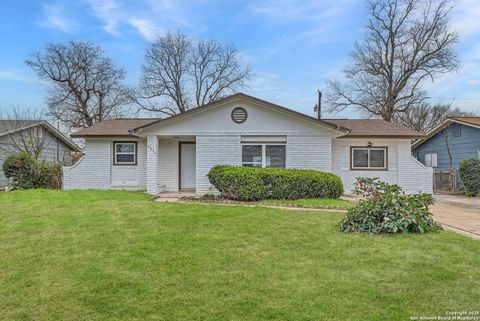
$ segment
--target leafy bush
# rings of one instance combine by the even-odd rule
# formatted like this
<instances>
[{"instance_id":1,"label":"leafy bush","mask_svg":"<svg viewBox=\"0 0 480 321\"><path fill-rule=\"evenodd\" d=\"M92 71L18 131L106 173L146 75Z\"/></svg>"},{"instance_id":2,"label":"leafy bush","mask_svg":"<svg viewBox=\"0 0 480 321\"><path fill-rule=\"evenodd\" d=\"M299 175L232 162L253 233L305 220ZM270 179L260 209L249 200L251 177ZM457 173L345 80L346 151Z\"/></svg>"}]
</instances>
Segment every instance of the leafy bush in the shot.
<instances>
[{"instance_id":1,"label":"leafy bush","mask_svg":"<svg viewBox=\"0 0 480 321\"><path fill-rule=\"evenodd\" d=\"M221 192L224 197L229 199L250 201L264 199L289 199L312 198L339 198L343 193L343 186L339 177L333 174L321 172L313 170L305 170L278 168L259 168L236 166L227 166L219 165L212 168L208 175L210 182Z\"/></svg>"},{"instance_id":2,"label":"leafy bush","mask_svg":"<svg viewBox=\"0 0 480 321\"><path fill-rule=\"evenodd\" d=\"M280 168L267 168L260 169L263 179L269 188L270 192L269 198L276 199L290 199L313 198L338 198L344 193L343 185L340 178L334 174L311 170L288 169Z\"/></svg>"},{"instance_id":3,"label":"leafy bush","mask_svg":"<svg viewBox=\"0 0 480 321\"><path fill-rule=\"evenodd\" d=\"M229 199L250 201L262 199L266 198L268 194L268 188L262 179L258 168L237 167L231 166L222 166L215 166L209 171L208 176L211 183L221 192L224 197Z\"/></svg>"},{"instance_id":4,"label":"leafy bush","mask_svg":"<svg viewBox=\"0 0 480 321\"><path fill-rule=\"evenodd\" d=\"M37 161L37 168L35 178L35 188L58 189L62 188L62 165L57 163L57 164L47 162L43 161Z\"/></svg>"},{"instance_id":5,"label":"leafy bush","mask_svg":"<svg viewBox=\"0 0 480 321\"><path fill-rule=\"evenodd\" d=\"M61 165L49 163L37 160L29 154L25 152L11 155L7 157L2 166L2 169L6 177L12 179L13 189L29 189L38 188L57 189L61 188L62 170Z\"/></svg>"},{"instance_id":6,"label":"leafy bush","mask_svg":"<svg viewBox=\"0 0 480 321\"><path fill-rule=\"evenodd\" d=\"M419 194L405 195L402 190L398 185L394 185L379 181L378 178L357 178L355 189L355 194L365 196L366 199L361 200L357 206L349 210L346 216L340 223L339 227L342 232L367 232L375 234L386 233L419 233L423 234L426 232L436 230L440 228L438 224L434 222L428 209L429 205L433 204L433 198L431 194Z\"/></svg>"},{"instance_id":7,"label":"leafy bush","mask_svg":"<svg viewBox=\"0 0 480 321\"><path fill-rule=\"evenodd\" d=\"M36 161L29 153L25 152L21 152L21 153L9 155L5 160L2 166L2 170L7 178L13 178L13 187L16 189L29 189L34 188L35 183L36 169Z\"/></svg>"},{"instance_id":8,"label":"leafy bush","mask_svg":"<svg viewBox=\"0 0 480 321\"><path fill-rule=\"evenodd\" d=\"M465 189L466 194L470 196L475 196L480 195L480 159L465 159L460 162L459 169L459 175Z\"/></svg>"}]
</instances>

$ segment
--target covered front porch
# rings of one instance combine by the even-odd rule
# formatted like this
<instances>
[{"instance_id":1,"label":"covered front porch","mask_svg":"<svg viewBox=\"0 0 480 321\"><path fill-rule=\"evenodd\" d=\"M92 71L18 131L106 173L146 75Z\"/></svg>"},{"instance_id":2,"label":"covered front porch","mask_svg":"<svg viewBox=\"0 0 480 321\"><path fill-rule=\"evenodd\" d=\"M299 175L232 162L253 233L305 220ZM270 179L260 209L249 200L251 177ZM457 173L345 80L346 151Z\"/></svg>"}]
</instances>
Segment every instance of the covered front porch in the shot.
<instances>
[{"instance_id":1,"label":"covered front porch","mask_svg":"<svg viewBox=\"0 0 480 321\"><path fill-rule=\"evenodd\" d=\"M194 192L198 194L215 193L216 189L210 184L207 175L210 169L216 165L241 165L241 140L239 134L198 134L192 135L147 135L147 166L146 170L147 192L153 194L183 191Z\"/></svg>"},{"instance_id":2,"label":"covered front porch","mask_svg":"<svg viewBox=\"0 0 480 321\"><path fill-rule=\"evenodd\" d=\"M147 192L151 194L166 193L175 193L182 192L195 193L196 189L196 136L147 136Z\"/></svg>"}]
</instances>

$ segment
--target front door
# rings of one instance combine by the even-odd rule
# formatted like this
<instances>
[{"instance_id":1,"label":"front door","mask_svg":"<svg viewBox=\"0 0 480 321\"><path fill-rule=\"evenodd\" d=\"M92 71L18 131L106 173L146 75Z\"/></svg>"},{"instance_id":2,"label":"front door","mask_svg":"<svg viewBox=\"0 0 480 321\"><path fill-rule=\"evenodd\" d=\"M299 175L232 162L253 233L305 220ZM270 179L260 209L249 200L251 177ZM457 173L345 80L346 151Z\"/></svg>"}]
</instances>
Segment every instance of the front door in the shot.
<instances>
[{"instance_id":1,"label":"front door","mask_svg":"<svg viewBox=\"0 0 480 321\"><path fill-rule=\"evenodd\" d=\"M195 143L182 143L181 141L180 146L180 189L195 189L196 181L196 147Z\"/></svg>"}]
</instances>

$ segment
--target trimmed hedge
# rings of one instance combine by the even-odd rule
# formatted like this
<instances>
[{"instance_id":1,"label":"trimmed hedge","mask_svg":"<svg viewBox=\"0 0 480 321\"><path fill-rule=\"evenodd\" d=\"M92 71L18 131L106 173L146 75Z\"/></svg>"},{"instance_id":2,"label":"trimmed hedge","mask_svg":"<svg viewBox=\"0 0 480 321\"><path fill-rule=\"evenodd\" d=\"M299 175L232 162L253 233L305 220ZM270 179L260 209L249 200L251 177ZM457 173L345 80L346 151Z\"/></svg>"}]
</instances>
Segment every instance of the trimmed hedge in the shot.
<instances>
[{"instance_id":1,"label":"trimmed hedge","mask_svg":"<svg viewBox=\"0 0 480 321\"><path fill-rule=\"evenodd\" d=\"M57 189L61 188L62 174L62 169L60 164L54 164L37 160L25 151L17 154L13 154L7 157L2 166L2 169L6 177L12 179L13 189L32 189L36 188Z\"/></svg>"},{"instance_id":2,"label":"trimmed hedge","mask_svg":"<svg viewBox=\"0 0 480 321\"><path fill-rule=\"evenodd\" d=\"M217 165L212 168L208 174L209 181L222 193L223 197L235 200L252 201L264 199L289 199L312 198L339 198L344 192L343 185L339 177L333 174L312 170L286 169L284 168L260 168L250 167Z\"/></svg>"},{"instance_id":3,"label":"trimmed hedge","mask_svg":"<svg viewBox=\"0 0 480 321\"><path fill-rule=\"evenodd\" d=\"M480 159L465 159L460 162L459 169L459 175L462 182L464 186L466 194L470 196L475 196L480 195Z\"/></svg>"}]
</instances>

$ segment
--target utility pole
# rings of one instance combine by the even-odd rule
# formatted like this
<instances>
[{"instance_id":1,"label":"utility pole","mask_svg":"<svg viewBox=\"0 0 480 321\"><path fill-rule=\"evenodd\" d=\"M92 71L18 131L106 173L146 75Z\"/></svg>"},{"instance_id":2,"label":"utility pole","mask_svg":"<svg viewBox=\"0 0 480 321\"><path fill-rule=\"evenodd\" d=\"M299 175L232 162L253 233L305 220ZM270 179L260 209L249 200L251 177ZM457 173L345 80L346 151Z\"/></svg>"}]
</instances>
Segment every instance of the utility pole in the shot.
<instances>
[{"instance_id":1,"label":"utility pole","mask_svg":"<svg viewBox=\"0 0 480 321\"><path fill-rule=\"evenodd\" d=\"M317 118L320 119L321 119L321 107L322 93L319 89L318 91L318 102L314 107L314 112L318 113L317 114Z\"/></svg>"},{"instance_id":2,"label":"utility pole","mask_svg":"<svg viewBox=\"0 0 480 321\"><path fill-rule=\"evenodd\" d=\"M60 162L59 157L59 138L60 137L56 136L56 163L59 163ZM61 123L57 122L57 130L60 131L60 124Z\"/></svg>"}]
</instances>

